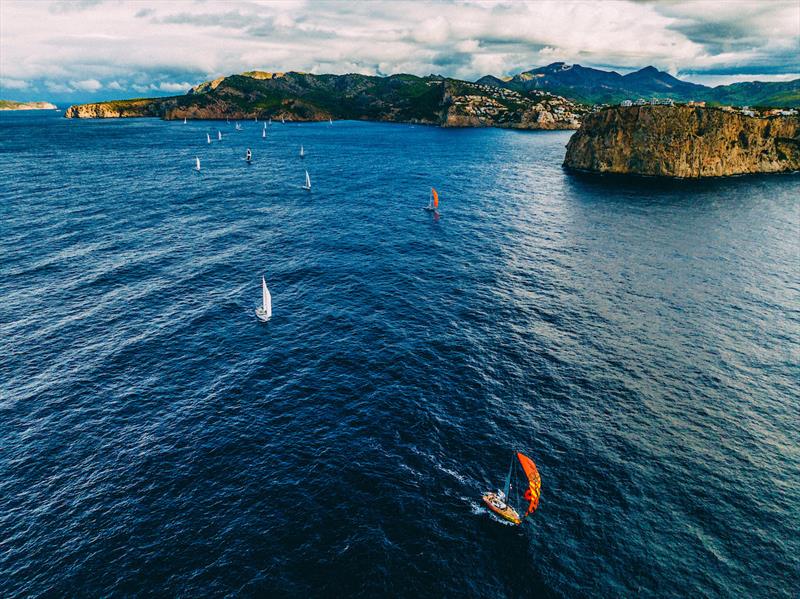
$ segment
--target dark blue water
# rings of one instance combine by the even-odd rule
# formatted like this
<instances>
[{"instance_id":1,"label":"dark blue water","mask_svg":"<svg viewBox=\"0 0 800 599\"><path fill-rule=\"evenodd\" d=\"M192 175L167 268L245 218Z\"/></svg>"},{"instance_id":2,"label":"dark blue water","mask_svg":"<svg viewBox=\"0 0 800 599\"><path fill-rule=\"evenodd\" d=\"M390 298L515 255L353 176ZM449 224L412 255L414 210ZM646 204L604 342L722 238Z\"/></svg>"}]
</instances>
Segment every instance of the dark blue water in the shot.
<instances>
[{"instance_id":1,"label":"dark blue water","mask_svg":"<svg viewBox=\"0 0 800 599\"><path fill-rule=\"evenodd\" d=\"M234 133L233 125L146 120L70 121L53 114L19 113L0 118L0 596L271 596L543 597L624 596L795 597L800 576L800 426L798 394L800 343L800 178L783 176L665 185L574 178L560 169L568 132L532 133L355 123L273 125L263 142L260 122ZM501 485L512 449L524 450L538 463L543 483L540 510L521 528L502 525L479 506L481 492ZM266 326L254 318L262 272L272 290L274 317ZM437 223L423 210L431 184L440 189L442 217ZM306 167L312 175L313 193L300 190ZM220 127L223 143L204 143ZM255 163L241 160L249 145Z\"/></svg>"}]
</instances>

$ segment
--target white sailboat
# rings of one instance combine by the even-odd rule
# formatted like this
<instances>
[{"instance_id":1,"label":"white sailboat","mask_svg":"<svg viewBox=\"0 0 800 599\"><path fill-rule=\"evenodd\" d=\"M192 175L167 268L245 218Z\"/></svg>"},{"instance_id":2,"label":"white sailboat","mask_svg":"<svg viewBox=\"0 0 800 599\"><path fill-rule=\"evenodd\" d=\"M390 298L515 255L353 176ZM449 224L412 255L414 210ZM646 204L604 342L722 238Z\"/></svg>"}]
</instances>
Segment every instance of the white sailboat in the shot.
<instances>
[{"instance_id":1,"label":"white sailboat","mask_svg":"<svg viewBox=\"0 0 800 599\"><path fill-rule=\"evenodd\" d=\"M262 139L265 138L266 138L266 128L265 126L262 130L262 136L261 134Z\"/></svg>"},{"instance_id":2,"label":"white sailboat","mask_svg":"<svg viewBox=\"0 0 800 599\"><path fill-rule=\"evenodd\" d=\"M284 124L285 124L285 120L284 117L281 117L281 123Z\"/></svg>"},{"instance_id":3,"label":"white sailboat","mask_svg":"<svg viewBox=\"0 0 800 599\"><path fill-rule=\"evenodd\" d=\"M199 157L196 157L196 163L195 170L199 172L201 169L200 161Z\"/></svg>"},{"instance_id":4,"label":"white sailboat","mask_svg":"<svg viewBox=\"0 0 800 599\"><path fill-rule=\"evenodd\" d=\"M332 120L329 116L329 124L332 125Z\"/></svg>"},{"instance_id":5,"label":"white sailboat","mask_svg":"<svg viewBox=\"0 0 800 599\"><path fill-rule=\"evenodd\" d=\"M222 135L220 130L218 130L218 134L217 138L219 142L220 141L222 140Z\"/></svg>"},{"instance_id":6,"label":"white sailboat","mask_svg":"<svg viewBox=\"0 0 800 599\"><path fill-rule=\"evenodd\" d=\"M183 122L183 124L187 124L187 120L186 117L184 117Z\"/></svg>"},{"instance_id":7,"label":"white sailboat","mask_svg":"<svg viewBox=\"0 0 800 599\"><path fill-rule=\"evenodd\" d=\"M210 144L212 143L211 138L209 133L207 133L207 143Z\"/></svg>"},{"instance_id":8,"label":"white sailboat","mask_svg":"<svg viewBox=\"0 0 800 599\"><path fill-rule=\"evenodd\" d=\"M312 190L311 189L311 182L309 174L307 170L305 172L305 183L302 188L308 191Z\"/></svg>"},{"instance_id":9,"label":"white sailboat","mask_svg":"<svg viewBox=\"0 0 800 599\"><path fill-rule=\"evenodd\" d=\"M262 306L255 310L256 315L261 321L266 322L272 317L271 295L266 284L264 276L262 276Z\"/></svg>"},{"instance_id":10,"label":"white sailboat","mask_svg":"<svg viewBox=\"0 0 800 599\"><path fill-rule=\"evenodd\" d=\"M239 131L243 130L242 129L241 125L237 122L235 125L235 130Z\"/></svg>"},{"instance_id":11,"label":"white sailboat","mask_svg":"<svg viewBox=\"0 0 800 599\"><path fill-rule=\"evenodd\" d=\"M300 148L299 155L302 158L304 158L304 154L305 155L303 146L302 143Z\"/></svg>"},{"instance_id":12,"label":"white sailboat","mask_svg":"<svg viewBox=\"0 0 800 599\"><path fill-rule=\"evenodd\" d=\"M252 154L250 149L249 148L246 150L246 154L245 159L248 164L250 164L252 160Z\"/></svg>"},{"instance_id":13,"label":"white sailboat","mask_svg":"<svg viewBox=\"0 0 800 599\"><path fill-rule=\"evenodd\" d=\"M272 123L271 116L268 121L268 125L269 123L270 127Z\"/></svg>"}]
</instances>

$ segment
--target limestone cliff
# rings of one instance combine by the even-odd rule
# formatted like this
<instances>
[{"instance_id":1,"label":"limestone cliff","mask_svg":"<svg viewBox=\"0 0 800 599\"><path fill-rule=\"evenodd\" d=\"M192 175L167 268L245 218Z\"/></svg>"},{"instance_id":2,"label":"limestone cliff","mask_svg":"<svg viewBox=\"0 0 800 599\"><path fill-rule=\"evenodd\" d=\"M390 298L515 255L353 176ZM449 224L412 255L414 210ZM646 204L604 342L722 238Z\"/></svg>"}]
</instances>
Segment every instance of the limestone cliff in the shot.
<instances>
[{"instance_id":1,"label":"limestone cliff","mask_svg":"<svg viewBox=\"0 0 800 599\"><path fill-rule=\"evenodd\" d=\"M6 100L0 100L0 110L53 110L57 109L57 106L51 103L42 101L26 102L21 102Z\"/></svg>"},{"instance_id":2,"label":"limestone cliff","mask_svg":"<svg viewBox=\"0 0 800 599\"><path fill-rule=\"evenodd\" d=\"M70 106L65 112L65 118L120 118L143 117L159 117L164 115L166 110L174 104L175 98L158 98L156 99L139 99L103 102Z\"/></svg>"},{"instance_id":3,"label":"limestone cliff","mask_svg":"<svg viewBox=\"0 0 800 599\"><path fill-rule=\"evenodd\" d=\"M686 178L712 177L756 173L786 172L800 170L800 116L753 117L720 109L679 106L633 106L609 108L586 116L581 126L568 143L564 166L581 171Z\"/></svg>"}]
</instances>

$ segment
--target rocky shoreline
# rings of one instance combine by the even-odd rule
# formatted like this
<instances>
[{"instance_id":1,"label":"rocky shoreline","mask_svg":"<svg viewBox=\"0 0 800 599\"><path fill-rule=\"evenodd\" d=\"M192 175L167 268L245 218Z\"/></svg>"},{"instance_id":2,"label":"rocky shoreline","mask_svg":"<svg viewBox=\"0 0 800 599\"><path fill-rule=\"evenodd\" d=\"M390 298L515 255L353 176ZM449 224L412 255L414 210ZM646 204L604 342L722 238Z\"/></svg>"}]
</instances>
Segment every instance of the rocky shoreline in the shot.
<instances>
[{"instance_id":1,"label":"rocky shoreline","mask_svg":"<svg viewBox=\"0 0 800 599\"><path fill-rule=\"evenodd\" d=\"M568 142L564 168L591 173L681 178L699 178L761 173L780 173L800 170L800 116L755 117L713 108L681 106L618 106L594 113L585 118L580 128Z\"/></svg>"}]
</instances>

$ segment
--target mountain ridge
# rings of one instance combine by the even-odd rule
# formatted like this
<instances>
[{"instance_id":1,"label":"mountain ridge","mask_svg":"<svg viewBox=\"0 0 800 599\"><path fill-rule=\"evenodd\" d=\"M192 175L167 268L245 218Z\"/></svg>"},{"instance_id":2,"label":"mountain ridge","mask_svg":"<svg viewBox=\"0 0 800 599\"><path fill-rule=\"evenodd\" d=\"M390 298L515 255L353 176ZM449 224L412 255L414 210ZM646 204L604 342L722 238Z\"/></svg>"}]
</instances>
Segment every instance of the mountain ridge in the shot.
<instances>
[{"instance_id":1,"label":"mountain ridge","mask_svg":"<svg viewBox=\"0 0 800 599\"><path fill-rule=\"evenodd\" d=\"M800 79L784 82L766 82L752 81L712 87L681 80L650 65L624 75L611 71L559 62L521 72L507 80L490 75L479 78L477 82L494 85L517 91L528 91L536 89L566 97L574 101L596 104L615 104L625 100L667 98L677 101L703 101L722 104L800 107Z\"/></svg>"}]
</instances>

